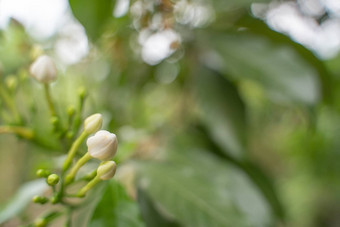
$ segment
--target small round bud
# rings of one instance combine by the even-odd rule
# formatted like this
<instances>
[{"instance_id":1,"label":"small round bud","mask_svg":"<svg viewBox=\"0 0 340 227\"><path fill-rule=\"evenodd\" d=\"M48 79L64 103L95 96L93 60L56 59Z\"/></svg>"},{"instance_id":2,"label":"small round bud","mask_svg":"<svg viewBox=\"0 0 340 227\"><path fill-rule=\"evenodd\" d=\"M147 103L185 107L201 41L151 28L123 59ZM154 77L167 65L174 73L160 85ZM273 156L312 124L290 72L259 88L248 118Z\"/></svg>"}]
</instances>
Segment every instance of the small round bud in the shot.
<instances>
[{"instance_id":1,"label":"small round bud","mask_svg":"<svg viewBox=\"0 0 340 227\"><path fill-rule=\"evenodd\" d=\"M87 145L89 154L94 158L96 158L105 161L110 159L113 158L117 151L118 141L116 135L105 130L99 130L95 135L88 138L87 141Z\"/></svg>"},{"instance_id":2,"label":"small round bud","mask_svg":"<svg viewBox=\"0 0 340 227\"><path fill-rule=\"evenodd\" d=\"M66 135L66 138L71 139L73 138L74 134L74 132L70 131L68 131Z\"/></svg>"},{"instance_id":3,"label":"small round bud","mask_svg":"<svg viewBox=\"0 0 340 227\"><path fill-rule=\"evenodd\" d=\"M59 123L59 121L58 117L54 116L52 116L50 120L50 121L54 128L58 128L57 127Z\"/></svg>"},{"instance_id":4,"label":"small round bud","mask_svg":"<svg viewBox=\"0 0 340 227\"><path fill-rule=\"evenodd\" d=\"M34 203L44 204L49 200L45 197L37 196L38 195L34 196L32 200Z\"/></svg>"},{"instance_id":5,"label":"small round bud","mask_svg":"<svg viewBox=\"0 0 340 227\"><path fill-rule=\"evenodd\" d=\"M86 89L85 87L79 87L77 91L80 98L83 99L85 98L86 94L87 94Z\"/></svg>"},{"instance_id":6,"label":"small round bud","mask_svg":"<svg viewBox=\"0 0 340 227\"><path fill-rule=\"evenodd\" d=\"M48 185L49 184L51 186L56 185L59 181L59 176L56 174L52 174L48 176L46 181Z\"/></svg>"},{"instance_id":7,"label":"small round bud","mask_svg":"<svg viewBox=\"0 0 340 227\"><path fill-rule=\"evenodd\" d=\"M84 131L89 134L95 133L97 131L101 128L102 124L102 115L98 113L96 113L86 118L84 122Z\"/></svg>"},{"instance_id":8,"label":"small round bud","mask_svg":"<svg viewBox=\"0 0 340 227\"><path fill-rule=\"evenodd\" d=\"M43 227L47 226L47 221L43 218L39 218L34 221L34 226L37 227Z\"/></svg>"},{"instance_id":9,"label":"small round bud","mask_svg":"<svg viewBox=\"0 0 340 227\"><path fill-rule=\"evenodd\" d=\"M57 204L59 201L59 197L56 195L55 195L50 198L50 202L53 204Z\"/></svg>"},{"instance_id":10,"label":"small round bud","mask_svg":"<svg viewBox=\"0 0 340 227\"><path fill-rule=\"evenodd\" d=\"M97 177L98 175L101 180L108 180L112 178L115 174L116 170L116 163L113 161L107 161L103 163L97 168Z\"/></svg>"},{"instance_id":11,"label":"small round bud","mask_svg":"<svg viewBox=\"0 0 340 227\"><path fill-rule=\"evenodd\" d=\"M55 65L53 61L50 57L46 55L43 55L39 57L33 63L30 68L30 73L32 76L33 77L40 82L45 83L49 83L53 81L57 78L57 70Z\"/></svg>"},{"instance_id":12,"label":"small round bud","mask_svg":"<svg viewBox=\"0 0 340 227\"><path fill-rule=\"evenodd\" d=\"M18 84L18 80L17 79L14 75L11 75L7 77L5 81L6 85L9 89L10 90L12 91L16 89Z\"/></svg>"},{"instance_id":13,"label":"small round bud","mask_svg":"<svg viewBox=\"0 0 340 227\"><path fill-rule=\"evenodd\" d=\"M36 172L36 174L38 177L45 178L49 176L51 174L50 171L43 169L38 169Z\"/></svg>"},{"instance_id":14,"label":"small round bud","mask_svg":"<svg viewBox=\"0 0 340 227\"><path fill-rule=\"evenodd\" d=\"M74 115L76 110L74 106L69 106L67 109L67 113L69 116L73 116Z\"/></svg>"}]
</instances>

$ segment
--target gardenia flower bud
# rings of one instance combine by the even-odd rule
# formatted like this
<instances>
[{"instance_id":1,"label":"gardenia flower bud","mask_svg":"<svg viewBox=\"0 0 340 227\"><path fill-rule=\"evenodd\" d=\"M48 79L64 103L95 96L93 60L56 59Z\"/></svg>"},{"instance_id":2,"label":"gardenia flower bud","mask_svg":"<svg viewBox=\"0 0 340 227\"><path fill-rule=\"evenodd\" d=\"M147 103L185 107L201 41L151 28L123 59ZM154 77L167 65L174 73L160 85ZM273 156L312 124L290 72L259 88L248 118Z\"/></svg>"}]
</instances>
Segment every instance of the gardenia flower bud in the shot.
<instances>
[{"instance_id":1,"label":"gardenia flower bud","mask_svg":"<svg viewBox=\"0 0 340 227\"><path fill-rule=\"evenodd\" d=\"M97 176L102 180L108 180L112 178L115 174L116 170L116 163L113 161L107 161L103 163L97 168Z\"/></svg>"},{"instance_id":2,"label":"gardenia flower bud","mask_svg":"<svg viewBox=\"0 0 340 227\"><path fill-rule=\"evenodd\" d=\"M116 154L117 148L118 143L116 135L105 130L100 130L93 136L88 138L87 143L88 151L90 155L94 158L96 158L104 161L110 159Z\"/></svg>"},{"instance_id":3,"label":"gardenia flower bud","mask_svg":"<svg viewBox=\"0 0 340 227\"><path fill-rule=\"evenodd\" d=\"M43 56L38 57L35 61L31 66L30 68L30 72L32 76L33 77L40 82L45 83L49 83L53 81L57 78L57 70L55 65L53 61L50 57L46 55L41 55Z\"/></svg>"},{"instance_id":4,"label":"gardenia flower bud","mask_svg":"<svg viewBox=\"0 0 340 227\"><path fill-rule=\"evenodd\" d=\"M97 131L101 128L102 124L102 115L98 113L96 113L86 118L84 122L84 131L89 134L95 133Z\"/></svg>"}]
</instances>

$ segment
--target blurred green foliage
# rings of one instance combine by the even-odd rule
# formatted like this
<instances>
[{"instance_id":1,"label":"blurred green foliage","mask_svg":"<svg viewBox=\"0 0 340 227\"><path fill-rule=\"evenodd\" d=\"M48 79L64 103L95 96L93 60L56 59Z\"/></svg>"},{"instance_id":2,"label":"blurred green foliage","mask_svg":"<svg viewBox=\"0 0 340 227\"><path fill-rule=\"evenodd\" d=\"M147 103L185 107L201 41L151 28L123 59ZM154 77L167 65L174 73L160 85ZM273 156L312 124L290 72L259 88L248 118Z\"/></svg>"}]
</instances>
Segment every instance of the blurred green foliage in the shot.
<instances>
[{"instance_id":1,"label":"blurred green foliage","mask_svg":"<svg viewBox=\"0 0 340 227\"><path fill-rule=\"evenodd\" d=\"M284 35L271 30L264 22L252 16L249 9L252 0L237 0L191 1L212 10L211 18L198 26L189 22L182 23L174 8L183 1L162 0L158 1L145 0L131 1L129 6L138 8L119 18L111 16L116 2L109 0L69 0L73 14L84 27L91 42L91 49L87 57L63 70L51 89L63 122L67 119L66 108L78 105L77 88L86 87L88 96L85 103L85 116L95 112L103 113L105 126L119 136L118 175L109 183L98 188L87 208L77 214L74 225L105 226L262 226L340 226L340 145L338 136L340 132L339 71L339 57L326 61L320 60L309 50ZM60 159L65 152L52 131L46 103L42 96L42 87L30 78L27 70L34 57L35 44L17 21L13 21L0 35L1 88L9 90L22 118L18 121L12 120L13 114L2 98L0 103L1 111L1 125L28 126L34 129L37 138L25 144L17 136L1 134L0 184L12 189L34 178L33 173L39 167L60 168ZM155 64L144 63L138 37L147 30L151 35L166 30L176 31L181 38L170 44L172 53ZM33 212L23 212L22 208L28 204L21 188L13 200L6 200L13 190L0 188L0 223L9 226L27 222L27 216L38 216ZM53 54L54 37L41 44L47 53ZM19 84L12 91L8 84L13 75ZM156 26L152 23L158 18L162 18Z\"/></svg>"}]
</instances>

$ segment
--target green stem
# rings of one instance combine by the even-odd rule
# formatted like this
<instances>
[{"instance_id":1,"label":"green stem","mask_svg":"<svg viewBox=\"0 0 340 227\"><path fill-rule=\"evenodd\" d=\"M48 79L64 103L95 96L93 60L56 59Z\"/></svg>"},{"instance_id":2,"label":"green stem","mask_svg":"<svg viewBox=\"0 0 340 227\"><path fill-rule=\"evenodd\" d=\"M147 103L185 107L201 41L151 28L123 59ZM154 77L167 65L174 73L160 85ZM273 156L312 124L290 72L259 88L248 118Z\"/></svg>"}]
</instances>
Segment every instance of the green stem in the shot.
<instances>
[{"instance_id":1,"label":"green stem","mask_svg":"<svg viewBox=\"0 0 340 227\"><path fill-rule=\"evenodd\" d=\"M45 95L48 105L50 112L52 116L57 116L56 113L53 102L51 97L49 84L45 83L47 84L44 84L44 87Z\"/></svg>"},{"instance_id":2,"label":"green stem","mask_svg":"<svg viewBox=\"0 0 340 227\"><path fill-rule=\"evenodd\" d=\"M67 209L65 227L71 227L72 225L72 209L73 208L69 207Z\"/></svg>"},{"instance_id":3,"label":"green stem","mask_svg":"<svg viewBox=\"0 0 340 227\"><path fill-rule=\"evenodd\" d=\"M52 212L44 216L44 219L48 222L50 222L58 217L62 215L62 212L58 212L54 211L55 212Z\"/></svg>"},{"instance_id":4,"label":"green stem","mask_svg":"<svg viewBox=\"0 0 340 227\"><path fill-rule=\"evenodd\" d=\"M24 138L28 139L32 139L34 136L34 134L33 130L28 128L16 126L0 126L0 134L11 133L13 133L23 137Z\"/></svg>"},{"instance_id":5,"label":"green stem","mask_svg":"<svg viewBox=\"0 0 340 227\"><path fill-rule=\"evenodd\" d=\"M68 153L68 155L64 163L63 168L63 172L66 172L69 168L75 155L81 144L86 138L88 135L84 130L79 137L74 141Z\"/></svg>"},{"instance_id":6,"label":"green stem","mask_svg":"<svg viewBox=\"0 0 340 227\"><path fill-rule=\"evenodd\" d=\"M92 158L88 152L81 158L80 158L72 168L69 173L66 177L65 180L65 184L67 185L71 183L74 179L79 169L88 161Z\"/></svg>"},{"instance_id":7,"label":"green stem","mask_svg":"<svg viewBox=\"0 0 340 227\"><path fill-rule=\"evenodd\" d=\"M13 101L5 89L0 85L0 95L8 109L11 111L16 121L20 122L21 121L20 116Z\"/></svg>"},{"instance_id":8,"label":"green stem","mask_svg":"<svg viewBox=\"0 0 340 227\"><path fill-rule=\"evenodd\" d=\"M77 194L78 197L84 197L89 190L91 189L97 184L102 181L99 176L97 176L93 179L86 185L80 190L79 191Z\"/></svg>"}]
</instances>

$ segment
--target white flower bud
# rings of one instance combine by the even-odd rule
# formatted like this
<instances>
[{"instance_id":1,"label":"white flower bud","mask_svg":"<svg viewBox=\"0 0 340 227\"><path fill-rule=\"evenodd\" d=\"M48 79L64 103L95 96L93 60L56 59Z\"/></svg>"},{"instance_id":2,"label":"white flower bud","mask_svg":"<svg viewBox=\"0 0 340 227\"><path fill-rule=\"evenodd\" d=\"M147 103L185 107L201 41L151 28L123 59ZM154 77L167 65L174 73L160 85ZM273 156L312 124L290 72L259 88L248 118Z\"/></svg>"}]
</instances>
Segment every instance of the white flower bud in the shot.
<instances>
[{"instance_id":1,"label":"white flower bud","mask_svg":"<svg viewBox=\"0 0 340 227\"><path fill-rule=\"evenodd\" d=\"M32 64L30 68L30 72L32 76L33 77L40 82L45 83L49 83L53 81L57 78L57 70L55 65L53 61L50 57L46 55L41 55L43 56L38 57Z\"/></svg>"},{"instance_id":2,"label":"white flower bud","mask_svg":"<svg viewBox=\"0 0 340 227\"><path fill-rule=\"evenodd\" d=\"M96 114L94 114L86 118L84 122L84 131L90 134L94 133L100 129L102 125L102 115L98 113Z\"/></svg>"},{"instance_id":3,"label":"white flower bud","mask_svg":"<svg viewBox=\"0 0 340 227\"><path fill-rule=\"evenodd\" d=\"M94 158L96 158L104 161L113 158L117 151L117 147L118 143L116 135L107 131L103 130L99 130L94 136L88 138L87 141L87 145L89 154Z\"/></svg>"},{"instance_id":4,"label":"white flower bud","mask_svg":"<svg viewBox=\"0 0 340 227\"><path fill-rule=\"evenodd\" d=\"M115 174L116 170L116 163L113 161L107 161L103 163L97 168L97 176L102 180L108 180L112 178Z\"/></svg>"}]
</instances>

